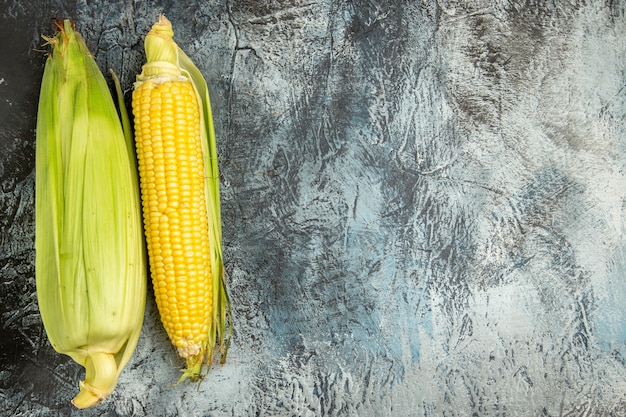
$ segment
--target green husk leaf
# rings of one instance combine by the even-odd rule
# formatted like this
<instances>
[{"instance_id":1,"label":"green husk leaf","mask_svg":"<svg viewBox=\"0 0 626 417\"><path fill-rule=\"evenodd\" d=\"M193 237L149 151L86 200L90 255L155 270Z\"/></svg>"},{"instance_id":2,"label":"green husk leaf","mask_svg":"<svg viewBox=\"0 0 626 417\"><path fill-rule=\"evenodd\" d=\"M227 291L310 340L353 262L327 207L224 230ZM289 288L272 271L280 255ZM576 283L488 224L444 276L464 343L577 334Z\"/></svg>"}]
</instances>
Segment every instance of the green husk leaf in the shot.
<instances>
[{"instance_id":1,"label":"green husk leaf","mask_svg":"<svg viewBox=\"0 0 626 417\"><path fill-rule=\"evenodd\" d=\"M79 409L94 406L108 396L116 386L119 375L134 352L142 326L145 303L147 266L145 256L138 184L132 148L128 146L114 103L105 80L84 42L69 20L65 20L54 37L46 39L52 48L44 69L38 110L36 142L36 273L38 304L48 339L55 350L67 355L86 368L86 378L73 402Z\"/></svg>"}]
</instances>

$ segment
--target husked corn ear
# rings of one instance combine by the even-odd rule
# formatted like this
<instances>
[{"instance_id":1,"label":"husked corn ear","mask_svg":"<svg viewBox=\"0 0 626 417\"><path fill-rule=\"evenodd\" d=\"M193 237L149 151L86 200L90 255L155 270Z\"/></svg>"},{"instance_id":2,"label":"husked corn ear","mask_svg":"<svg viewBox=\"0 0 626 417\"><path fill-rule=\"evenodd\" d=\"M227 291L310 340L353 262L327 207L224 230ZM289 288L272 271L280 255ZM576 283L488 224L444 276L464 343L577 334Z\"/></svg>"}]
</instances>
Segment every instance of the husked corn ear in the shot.
<instances>
[{"instance_id":1,"label":"husked corn ear","mask_svg":"<svg viewBox=\"0 0 626 417\"><path fill-rule=\"evenodd\" d=\"M161 312L165 329L182 357L189 358L199 354L206 342L213 301L210 283L211 271L205 191L204 171L200 138L200 115L192 83L188 81L167 81L158 85L150 81L144 83L134 92L134 106L142 111L136 115L136 137L138 156L140 164L142 195L146 232L157 304Z\"/></svg>"},{"instance_id":2,"label":"husked corn ear","mask_svg":"<svg viewBox=\"0 0 626 417\"><path fill-rule=\"evenodd\" d=\"M221 226L216 147L207 86L199 71L174 42L171 23L162 15L148 34L145 42L147 61L135 84L132 102L135 125L135 138L139 167L144 223L153 285L157 304L165 330L179 354L186 362L186 368L180 380L202 378L204 367L209 368L216 342L220 348L221 360L225 360L228 345L227 326L230 310L224 279L221 243Z\"/></svg>"},{"instance_id":3,"label":"husked corn ear","mask_svg":"<svg viewBox=\"0 0 626 417\"><path fill-rule=\"evenodd\" d=\"M79 408L91 407L104 399L114 390L121 372L135 350L142 325L145 303L147 269L142 231L140 200L131 132L124 132L105 79L82 39L68 19L60 24L57 36L47 39L52 49L45 65L39 101L36 138L36 277L38 304L45 329L52 347L60 353L66 354L86 369L85 380L80 383L80 393L71 401ZM122 105L119 112L127 120L125 109Z\"/></svg>"}]
</instances>

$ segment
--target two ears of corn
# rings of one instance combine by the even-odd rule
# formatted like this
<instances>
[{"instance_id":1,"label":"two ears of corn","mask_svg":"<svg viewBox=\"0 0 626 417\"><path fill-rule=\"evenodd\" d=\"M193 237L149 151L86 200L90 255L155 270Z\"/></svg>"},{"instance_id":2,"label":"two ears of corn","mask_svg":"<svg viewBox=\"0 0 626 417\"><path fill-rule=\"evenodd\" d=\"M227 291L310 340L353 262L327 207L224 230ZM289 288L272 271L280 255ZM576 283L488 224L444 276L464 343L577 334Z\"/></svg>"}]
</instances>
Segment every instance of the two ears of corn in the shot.
<instances>
[{"instance_id":1,"label":"two ears of corn","mask_svg":"<svg viewBox=\"0 0 626 417\"><path fill-rule=\"evenodd\" d=\"M104 77L81 37L68 20L58 23L58 33L47 41L51 48L44 70L38 109L36 141L36 283L39 308L48 338L54 349L85 367L86 373L73 404L80 408L95 406L113 392L120 374L136 348L143 321L149 264L162 322L187 367L179 380L200 380L211 364L213 351L217 348L224 363L230 338L230 305L224 281L217 156L208 89L200 72L174 41L171 23L163 15L145 38L147 62L137 80L133 94L133 112L135 116L135 144L118 80L114 77L119 103L119 116Z\"/></svg>"}]
</instances>

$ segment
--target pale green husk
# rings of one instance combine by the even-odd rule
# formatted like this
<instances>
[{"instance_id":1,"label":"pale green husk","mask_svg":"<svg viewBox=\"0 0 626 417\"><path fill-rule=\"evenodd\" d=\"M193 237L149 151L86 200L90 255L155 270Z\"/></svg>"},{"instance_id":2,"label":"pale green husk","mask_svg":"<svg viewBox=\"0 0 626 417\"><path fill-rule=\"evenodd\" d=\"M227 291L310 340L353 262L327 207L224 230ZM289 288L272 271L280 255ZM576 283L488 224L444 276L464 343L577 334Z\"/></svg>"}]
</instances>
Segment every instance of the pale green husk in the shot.
<instances>
[{"instance_id":1,"label":"pale green husk","mask_svg":"<svg viewBox=\"0 0 626 417\"><path fill-rule=\"evenodd\" d=\"M39 307L48 338L55 350L67 355L86 368L85 381L80 383L80 392L72 401L79 409L93 406L108 396L116 386L119 375L134 351L139 337L144 315L147 274L138 183L131 133L125 133L105 79L81 37L67 20L59 24L59 33L47 40L52 49L44 69L38 111L36 142L36 282ZM125 108L121 105L120 112L127 119Z\"/></svg>"}]
</instances>

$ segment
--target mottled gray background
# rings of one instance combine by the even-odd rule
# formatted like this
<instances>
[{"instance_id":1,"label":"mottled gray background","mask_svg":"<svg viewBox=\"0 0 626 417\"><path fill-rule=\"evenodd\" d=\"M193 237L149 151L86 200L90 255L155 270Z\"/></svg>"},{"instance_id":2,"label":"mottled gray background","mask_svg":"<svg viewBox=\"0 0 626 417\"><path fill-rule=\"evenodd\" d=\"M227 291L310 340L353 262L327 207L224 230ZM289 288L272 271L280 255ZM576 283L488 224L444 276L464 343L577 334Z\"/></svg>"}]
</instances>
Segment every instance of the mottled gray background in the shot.
<instances>
[{"instance_id":1,"label":"mottled gray background","mask_svg":"<svg viewBox=\"0 0 626 417\"><path fill-rule=\"evenodd\" d=\"M0 330L0 415L14 416L626 416L626 46L625 1L450 1L250 0L172 1L0 1ZM161 12L172 20L178 41L203 71L211 88L220 156L226 269L234 311L235 331L227 365L213 369L202 385L172 385L181 365L160 324L153 300L149 296L142 338L111 399L93 410L78 412L70 404L83 369L52 350L45 336L36 303L34 271L34 156L36 109L44 59L40 34L52 35L51 18L72 17L103 70L114 68L128 91L144 59L142 39Z\"/></svg>"}]
</instances>

